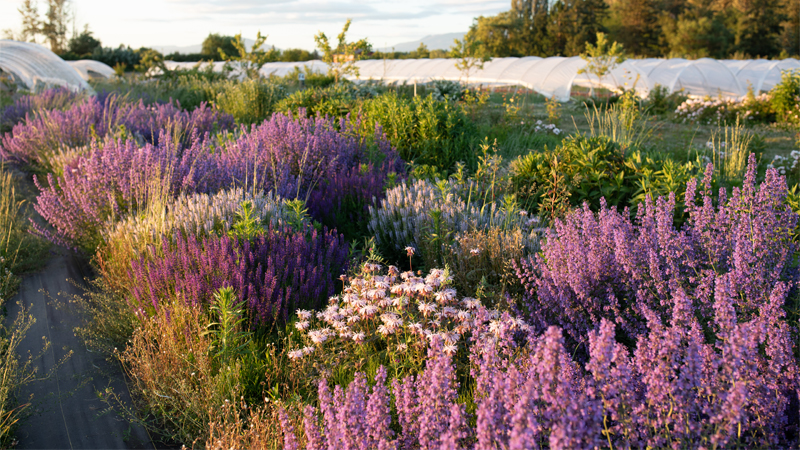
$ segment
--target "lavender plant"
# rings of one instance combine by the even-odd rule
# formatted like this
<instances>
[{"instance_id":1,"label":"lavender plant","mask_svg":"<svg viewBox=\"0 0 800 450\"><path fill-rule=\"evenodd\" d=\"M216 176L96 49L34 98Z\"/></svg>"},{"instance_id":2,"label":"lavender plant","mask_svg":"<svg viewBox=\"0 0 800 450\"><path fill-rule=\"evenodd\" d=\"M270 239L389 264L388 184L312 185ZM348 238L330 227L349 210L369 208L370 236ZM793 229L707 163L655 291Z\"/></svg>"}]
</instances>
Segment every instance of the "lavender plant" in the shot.
<instances>
[{"instance_id":1,"label":"lavender plant","mask_svg":"<svg viewBox=\"0 0 800 450\"><path fill-rule=\"evenodd\" d=\"M79 249L92 253L101 241L101 230L107 227L106 222L122 219L128 213L145 208L148 199L154 195L154 191L167 193L172 197L181 192L209 192L217 190L225 180L212 177L215 173L208 143L197 140L185 148L165 137L157 146L148 144L140 148L134 142L111 141L99 148L91 149L87 155L79 157L58 178L49 173L45 187L34 176L34 181L41 192L37 199L36 210L54 229L53 231L37 224L32 225L38 233L57 243Z\"/></svg>"},{"instance_id":2,"label":"lavender plant","mask_svg":"<svg viewBox=\"0 0 800 450\"><path fill-rule=\"evenodd\" d=\"M0 134L10 131L18 123L24 120L29 116L32 117L41 112L56 109L62 110L83 99L81 94L73 92L68 89L59 87L60 88L49 89L34 95L26 95L21 97L5 108L0 113Z\"/></svg>"},{"instance_id":3,"label":"lavender plant","mask_svg":"<svg viewBox=\"0 0 800 450\"><path fill-rule=\"evenodd\" d=\"M179 105L169 104L146 106L143 102L127 103L117 96L111 95L104 99L92 97L63 111L57 110L44 111L24 123L16 124L10 133L3 136L0 155L5 160L20 164L38 164L49 170L48 158L60 149L88 145L93 141L115 133L122 127L133 135L138 136L155 145L162 136L170 136L175 142L189 143L197 136L203 137L206 133L232 128L233 118L203 104L191 113L180 109Z\"/></svg>"},{"instance_id":4,"label":"lavender plant","mask_svg":"<svg viewBox=\"0 0 800 450\"><path fill-rule=\"evenodd\" d=\"M220 166L234 182L253 184L267 190L272 190L282 197L306 199L311 216L328 226L346 229L348 225L362 221L367 207L374 199L383 197L384 185L392 173L400 175L404 174L404 164L378 129L373 140L368 142L357 135L358 121L342 118L337 123L330 119L306 117L302 109L297 116L276 114L269 120L223 146L219 155Z\"/></svg>"}]
</instances>

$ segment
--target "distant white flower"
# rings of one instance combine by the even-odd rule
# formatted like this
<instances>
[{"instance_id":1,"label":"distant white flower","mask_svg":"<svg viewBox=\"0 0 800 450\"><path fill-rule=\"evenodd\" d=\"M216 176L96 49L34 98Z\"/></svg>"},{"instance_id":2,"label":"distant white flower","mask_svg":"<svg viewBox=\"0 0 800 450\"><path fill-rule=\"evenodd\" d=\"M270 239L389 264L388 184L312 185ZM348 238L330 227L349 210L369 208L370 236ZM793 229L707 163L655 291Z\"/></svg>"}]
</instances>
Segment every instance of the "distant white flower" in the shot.
<instances>
[{"instance_id":1,"label":"distant white flower","mask_svg":"<svg viewBox=\"0 0 800 450\"><path fill-rule=\"evenodd\" d=\"M478 248L472 248L470 251L470 252L472 255L476 255L480 254L481 250Z\"/></svg>"},{"instance_id":2,"label":"distant white flower","mask_svg":"<svg viewBox=\"0 0 800 450\"><path fill-rule=\"evenodd\" d=\"M299 359L303 357L304 355L303 350L295 350L289 352L288 355L289 358L294 360L295 359Z\"/></svg>"},{"instance_id":3,"label":"distant white flower","mask_svg":"<svg viewBox=\"0 0 800 450\"><path fill-rule=\"evenodd\" d=\"M359 333L354 333L352 336L353 341L357 342L355 343L360 343L364 342L366 336L365 333L361 332L357 332Z\"/></svg>"},{"instance_id":4,"label":"distant white flower","mask_svg":"<svg viewBox=\"0 0 800 450\"><path fill-rule=\"evenodd\" d=\"M303 320L303 321L296 322L295 325L296 329L301 330L301 331L306 329L309 327L309 323L307 320Z\"/></svg>"},{"instance_id":5,"label":"distant white flower","mask_svg":"<svg viewBox=\"0 0 800 450\"><path fill-rule=\"evenodd\" d=\"M415 253L415 248L411 246L408 246L404 248L406 252L409 257L413 257Z\"/></svg>"},{"instance_id":6,"label":"distant white flower","mask_svg":"<svg viewBox=\"0 0 800 450\"><path fill-rule=\"evenodd\" d=\"M444 353L448 355L452 355L456 353L458 351L458 347L456 345L452 345L448 344L449 345L445 345L442 349Z\"/></svg>"},{"instance_id":7,"label":"distant white flower","mask_svg":"<svg viewBox=\"0 0 800 450\"><path fill-rule=\"evenodd\" d=\"M405 344L398 344L396 348L397 348L398 351L402 352L407 350L408 348L409 347Z\"/></svg>"},{"instance_id":8,"label":"distant white flower","mask_svg":"<svg viewBox=\"0 0 800 450\"><path fill-rule=\"evenodd\" d=\"M313 314L311 311L303 310L297 310L297 314L300 320L307 320L311 318Z\"/></svg>"}]
</instances>

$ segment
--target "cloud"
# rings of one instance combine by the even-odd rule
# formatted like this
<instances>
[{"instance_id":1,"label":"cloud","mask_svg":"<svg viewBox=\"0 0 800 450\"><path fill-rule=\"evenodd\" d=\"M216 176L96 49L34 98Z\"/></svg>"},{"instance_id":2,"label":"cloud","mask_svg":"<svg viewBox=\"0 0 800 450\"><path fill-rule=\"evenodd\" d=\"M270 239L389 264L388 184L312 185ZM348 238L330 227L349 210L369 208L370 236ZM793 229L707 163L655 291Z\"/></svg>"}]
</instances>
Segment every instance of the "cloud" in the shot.
<instances>
[{"instance_id":1,"label":"cloud","mask_svg":"<svg viewBox=\"0 0 800 450\"><path fill-rule=\"evenodd\" d=\"M235 22L238 26L265 25L275 21L280 23L313 24L341 22L348 18L359 21L411 20L458 14L483 14L507 7L507 2L472 0L441 0L427 1L411 0L401 4L386 2L365 2L342 0L334 1L282 0L269 0L265 1L245 0L226 1L222 0L168 0L174 14L186 19L197 19L230 23Z\"/></svg>"}]
</instances>

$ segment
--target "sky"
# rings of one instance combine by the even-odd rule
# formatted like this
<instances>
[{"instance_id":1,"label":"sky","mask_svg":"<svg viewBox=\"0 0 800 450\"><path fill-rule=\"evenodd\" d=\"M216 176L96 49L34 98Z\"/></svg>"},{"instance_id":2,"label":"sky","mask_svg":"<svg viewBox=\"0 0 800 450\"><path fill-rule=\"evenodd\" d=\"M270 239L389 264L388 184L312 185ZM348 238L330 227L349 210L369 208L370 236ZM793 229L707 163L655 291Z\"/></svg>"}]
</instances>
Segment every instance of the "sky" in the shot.
<instances>
[{"instance_id":1,"label":"sky","mask_svg":"<svg viewBox=\"0 0 800 450\"><path fill-rule=\"evenodd\" d=\"M330 39L335 39L347 18L354 19L347 40L355 40L365 37L377 48L420 39L427 35L467 31L474 18L481 15L493 15L510 8L510 0L406 0L400 1L372 0L152 0L71 0L79 30L85 23L106 48L124 44L133 47L182 46L199 45L210 32L231 36L241 32L243 37L253 39L258 31L269 36L266 43L281 48L302 48L310 50L314 48L314 35L322 30ZM23 0L0 0L0 30L11 29L17 32L20 27L20 16L17 11ZM45 0L39 0L40 13L46 9Z\"/></svg>"}]
</instances>

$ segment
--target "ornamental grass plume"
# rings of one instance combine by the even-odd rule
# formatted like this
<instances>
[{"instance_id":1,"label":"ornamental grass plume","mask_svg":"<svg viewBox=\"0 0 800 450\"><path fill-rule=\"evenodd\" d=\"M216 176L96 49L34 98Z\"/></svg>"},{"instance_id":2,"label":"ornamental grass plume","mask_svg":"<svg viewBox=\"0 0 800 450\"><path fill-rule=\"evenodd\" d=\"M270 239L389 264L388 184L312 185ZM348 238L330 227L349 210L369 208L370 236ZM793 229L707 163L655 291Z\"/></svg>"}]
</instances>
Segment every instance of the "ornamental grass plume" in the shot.
<instances>
[{"instance_id":1,"label":"ornamental grass plume","mask_svg":"<svg viewBox=\"0 0 800 450\"><path fill-rule=\"evenodd\" d=\"M649 314L667 321L676 297L684 295L689 299L693 313L703 325L714 315L714 294L722 289L722 276L729 295L737 297L736 312L741 321L754 318L779 281L794 286L798 279L798 272L792 261L799 248L790 235L799 220L784 203L787 191L785 180L773 169L768 170L765 181L759 186L755 182L756 160L751 154L743 186L734 190L729 198L725 189L720 189L717 203L712 199L710 186L713 168L708 164L700 192L695 180L689 181L686 191L686 211L688 218L682 229L673 224L675 201L673 195L647 200L634 222L629 216L603 204L597 215L585 207L570 214L549 231L541 255L524 260L518 267L518 275L527 291L527 306L533 323L542 329L550 325L561 326L573 342L578 342L604 318L618 324L630 343L645 332Z\"/></svg>"}]
</instances>

